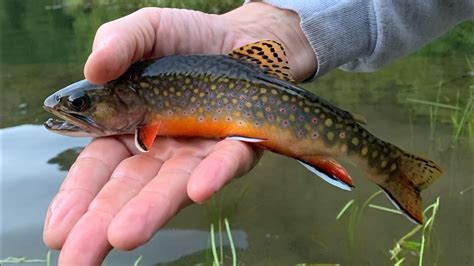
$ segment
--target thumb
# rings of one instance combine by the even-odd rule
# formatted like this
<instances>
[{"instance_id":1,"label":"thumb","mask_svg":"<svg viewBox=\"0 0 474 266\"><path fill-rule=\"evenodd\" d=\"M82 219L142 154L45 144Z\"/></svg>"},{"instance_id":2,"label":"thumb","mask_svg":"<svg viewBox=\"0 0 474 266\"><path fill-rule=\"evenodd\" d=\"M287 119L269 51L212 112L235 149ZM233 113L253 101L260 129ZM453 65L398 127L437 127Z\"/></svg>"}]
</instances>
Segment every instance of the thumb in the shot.
<instances>
[{"instance_id":1,"label":"thumb","mask_svg":"<svg viewBox=\"0 0 474 266\"><path fill-rule=\"evenodd\" d=\"M148 56L152 53L156 38L155 29L159 27L160 8L145 8L119 19L106 23L99 28L94 39L93 50L86 62L84 69L84 74L87 80L93 83L100 84L117 78L126 71L127 68L133 63Z\"/></svg>"}]
</instances>

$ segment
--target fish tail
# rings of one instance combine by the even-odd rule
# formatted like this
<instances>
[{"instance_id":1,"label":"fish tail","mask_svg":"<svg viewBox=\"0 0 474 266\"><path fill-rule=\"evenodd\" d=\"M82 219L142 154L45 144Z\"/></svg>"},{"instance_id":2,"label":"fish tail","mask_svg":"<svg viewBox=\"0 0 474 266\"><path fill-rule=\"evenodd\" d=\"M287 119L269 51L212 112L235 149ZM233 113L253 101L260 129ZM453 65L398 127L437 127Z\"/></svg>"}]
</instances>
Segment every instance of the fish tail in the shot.
<instances>
[{"instance_id":1,"label":"fish tail","mask_svg":"<svg viewBox=\"0 0 474 266\"><path fill-rule=\"evenodd\" d=\"M442 173L441 168L433 161L405 152L398 148L388 143L383 143L384 147L390 146L392 150L391 156L391 160L385 158L378 162L377 166L379 167L378 171L370 171L369 177L382 188L392 202L397 207L416 223L423 224L423 214L422 201L420 192L434 182ZM380 171L381 166L384 166L383 171ZM390 164L386 163L390 160Z\"/></svg>"}]
</instances>

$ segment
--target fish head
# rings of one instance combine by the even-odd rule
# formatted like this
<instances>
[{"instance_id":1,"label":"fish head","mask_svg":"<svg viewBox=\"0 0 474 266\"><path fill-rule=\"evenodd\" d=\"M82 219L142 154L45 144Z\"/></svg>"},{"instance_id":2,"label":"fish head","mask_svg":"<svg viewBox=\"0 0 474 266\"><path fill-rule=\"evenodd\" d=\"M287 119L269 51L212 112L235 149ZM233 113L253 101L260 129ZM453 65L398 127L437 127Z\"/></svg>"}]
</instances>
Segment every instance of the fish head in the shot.
<instances>
[{"instance_id":1,"label":"fish head","mask_svg":"<svg viewBox=\"0 0 474 266\"><path fill-rule=\"evenodd\" d=\"M92 84L86 80L82 80L72 84L56 92L44 100L44 109L54 115L58 118L51 118L44 123L45 127L49 130L62 135L73 136L90 136L95 137L133 133L135 128L142 122L145 116L146 106L136 92L134 88L125 81L121 80L117 80L101 85Z\"/></svg>"}]
</instances>

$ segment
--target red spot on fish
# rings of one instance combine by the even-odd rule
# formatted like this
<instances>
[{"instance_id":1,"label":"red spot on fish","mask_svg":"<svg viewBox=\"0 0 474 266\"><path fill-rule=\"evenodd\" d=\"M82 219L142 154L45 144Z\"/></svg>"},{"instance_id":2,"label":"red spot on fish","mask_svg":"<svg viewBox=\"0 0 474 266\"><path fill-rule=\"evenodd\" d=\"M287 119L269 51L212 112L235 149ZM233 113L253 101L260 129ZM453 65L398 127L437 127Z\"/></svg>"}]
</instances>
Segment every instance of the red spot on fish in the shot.
<instances>
[{"instance_id":1,"label":"red spot on fish","mask_svg":"<svg viewBox=\"0 0 474 266\"><path fill-rule=\"evenodd\" d=\"M342 139L346 138L346 136L345 132L340 132L339 135L340 138Z\"/></svg>"},{"instance_id":2,"label":"red spot on fish","mask_svg":"<svg viewBox=\"0 0 474 266\"><path fill-rule=\"evenodd\" d=\"M312 119L312 123L315 124L318 122L318 118L314 117Z\"/></svg>"}]
</instances>

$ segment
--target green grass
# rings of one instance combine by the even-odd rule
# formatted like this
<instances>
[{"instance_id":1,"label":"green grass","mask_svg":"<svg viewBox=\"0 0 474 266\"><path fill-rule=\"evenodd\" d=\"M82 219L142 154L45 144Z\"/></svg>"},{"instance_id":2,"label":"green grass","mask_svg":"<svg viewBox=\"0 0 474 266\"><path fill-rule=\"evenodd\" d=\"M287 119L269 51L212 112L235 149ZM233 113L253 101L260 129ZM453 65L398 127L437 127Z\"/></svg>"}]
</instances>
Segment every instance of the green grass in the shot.
<instances>
[{"instance_id":1,"label":"green grass","mask_svg":"<svg viewBox=\"0 0 474 266\"><path fill-rule=\"evenodd\" d=\"M8 257L4 259L0 260L0 264L8 264L6 263L13 264L32 264L43 263L47 266L50 266L51 264L51 251L48 251L45 258L43 259L29 259L25 257Z\"/></svg>"},{"instance_id":2,"label":"green grass","mask_svg":"<svg viewBox=\"0 0 474 266\"><path fill-rule=\"evenodd\" d=\"M423 214L424 214L426 222L422 225L417 225L411 230L399 239L395 244L394 248L389 251L391 255L391 260L393 260L396 265L402 265L406 259L405 253L412 253L417 254L418 258L417 266L423 266L425 253L431 242L431 235L436 215L438 211L440 203L440 198L438 197L435 202L426 208ZM415 238L416 234L421 234L420 238ZM427 217L427 213L431 214Z\"/></svg>"},{"instance_id":3,"label":"green grass","mask_svg":"<svg viewBox=\"0 0 474 266\"><path fill-rule=\"evenodd\" d=\"M430 205L424 210L423 215L426 222L422 225L417 225L411 230L400 238L395 244L393 248L389 250L391 257L390 259L394 261L394 265L403 265L406 261L406 256L403 255L411 252L417 255L418 259L417 265L420 266L424 265L424 255L431 242L431 235L436 215L438 211L440 203L440 198L438 197L434 203ZM369 203L383 191L379 191L371 195L359 208L356 200L349 200L343 207L335 219L340 220L345 213L350 212L348 226L350 241L355 241L354 233L364 210L368 207L390 213L400 215L404 215L401 211L394 209ZM418 235L422 234L419 239L413 239Z\"/></svg>"},{"instance_id":4,"label":"green grass","mask_svg":"<svg viewBox=\"0 0 474 266\"><path fill-rule=\"evenodd\" d=\"M210 237L212 256L212 265L216 266L220 265L224 265L225 257L223 250L223 242L221 226L219 225L219 232L218 230L219 238L219 248L220 252L218 256L217 247L217 243L215 235L214 223L211 223L210 228ZM224 218L224 222L229 243L231 251L232 259L232 265L235 266L237 265L237 255L229 223L227 218ZM221 224L220 220L219 224Z\"/></svg>"},{"instance_id":5,"label":"green grass","mask_svg":"<svg viewBox=\"0 0 474 266\"><path fill-rule=\"evenodd\" d=\"M445 109L451 112L450 120L453 130L451 141L451 144L454 145L458 143L465 131L470 138L473 134L472 130L473 126L472 115L472 111L474 104L474 85L470 85L469 90L469 95L464 106L459 106L459 90L457 94L456 105L449 104L440 102L441 83L440 83L436 99L436 101L430 101L419 99L411 98L407 98L406 101L412 103L420 105L425 105L429 107L430 121L430 137L433 141L435 139L436 127L440 119L438 114L440 108Z\"/></svg>"},{"instance_id":6,"label":"green grass","mask_svg":"<svg viewBox=\"0 0 474 266\"><path fill-rule=\"evenodd\" d=\"M349 238L349 242L352 247L355 243L355 232L357 232L356 228L360 222L363 212L374 198L383 191L378 191L373 194L361 205L355 200L351 200L342 207L341 210L336 217L336 220L340 220L345 213L349 212L349 216L347 224L347 231Z\"/></svg>"}]
</instances>

